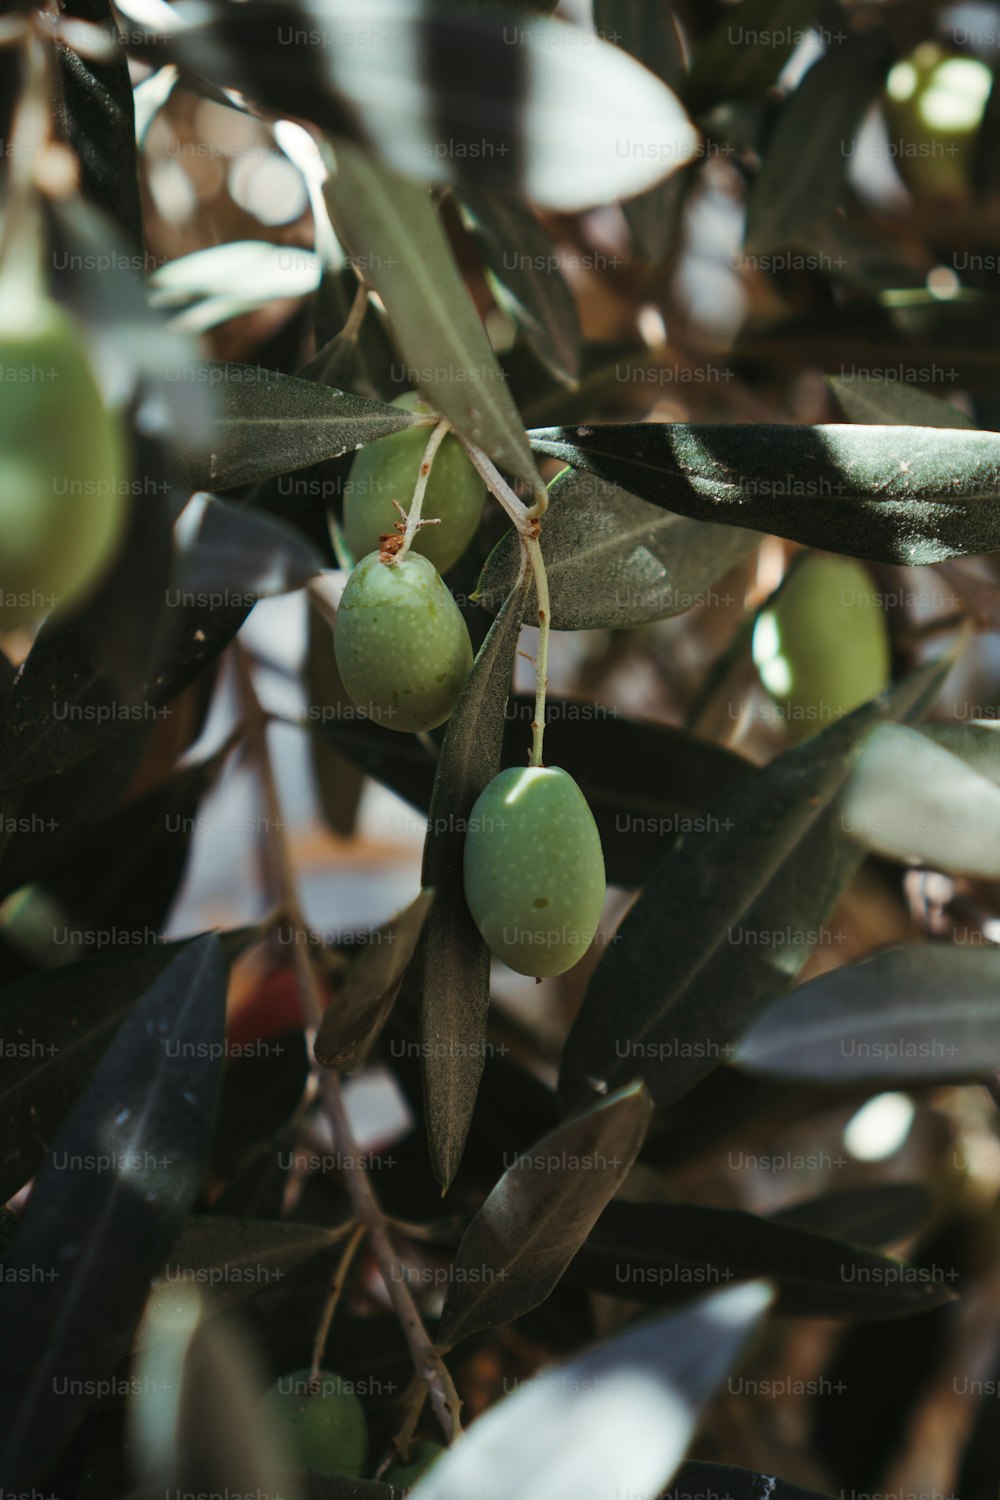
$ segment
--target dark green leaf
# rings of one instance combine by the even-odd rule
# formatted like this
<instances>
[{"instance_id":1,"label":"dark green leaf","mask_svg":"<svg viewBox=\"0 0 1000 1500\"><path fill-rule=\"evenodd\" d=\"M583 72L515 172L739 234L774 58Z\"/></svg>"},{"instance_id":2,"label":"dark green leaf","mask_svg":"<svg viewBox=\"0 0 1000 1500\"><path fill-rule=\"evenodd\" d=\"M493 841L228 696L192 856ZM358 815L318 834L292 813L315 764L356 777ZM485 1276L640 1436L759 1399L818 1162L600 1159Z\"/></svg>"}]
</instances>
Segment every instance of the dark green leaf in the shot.
<instances>
[{"instance_id":1,"label":"dark green leaf","mask_svg":"<svg viewBox=\"0 0 1000 1500\"><path fill-rule=\"evenodd\" d=\"M830 1318L887 1318L927 1311L954 1299L953 1286L918 1267L806 1231L740 1211L686 1205L614 1202L607 1208L567 1274L594 1291L656 1306L685 1300L693 1290L765 1275L777 1288L776 1311L790 1315Z\"/></svg>"},{"instance_id":2,"label":"dark green leaf","mask_svg":"<svg viewBox=\"0 0 1000 1500\"><path fill-rule=\"evenodd\" d=\"M190 1216L172 1243L166 1263L159 1273L162 1284L190 1284L207 1292L213 1306L228 1305L250 1299L281 1281L289 1271L316 1255L333 1248L342 1237L333 1228L297 1223L210 1216ZM145 1331L140 1327L140 1342Z\"/></svg>"},{"instance_id":3,"label":"dark green leaf","mask_svg":"<svg viewBox=\"0 0 1000 1500\"><path fill-rule=\"evenodd\" d=\"M0 1431L5 1435L1 1470L8 1484L33 1483L43 1474L93 1401L93 1382L107 1375L123 1339L130 1334L145 1300L148 1284L199 1189L207 1155L225 1019L226 968L217 940L208 937L189 943L148 990L115 1039L59 1137L34 1189L11 1265L29 1271L23 1283L6 1285L0 1304L0 1333L6 1353L0 1372Z\"/></svg>"},{"instance_id":4,"label":"dark green leaf","mask_svg":"<svg viewBox=\"0 0 1000 1500\"><path fill-rule=\"evenodd\" d=\"M880 380L873 374L862 373L828 377L828 383L839 406L850 422L861 424L895 426L923 426L948 429L975 429L975 423L959 408L911 384Z\"/></svg>"},{"instance_id":5,"label":"dark green leaf","mask_svg":"<svg viewBox=\"0 0 1000 1500\"><path fill-rule=\"evenodd\" d=\"M426 420L414 414L316 383L261 367L237 364L209 364L205 376L215 394L217 413L208 449L186 444L183 451L185 471L193 488L226 489L294 471L358 448Z\"/></svg>"},{"instance_id":6,"label":"dark green leaf","mask_svg":"<svg viewBox=\"0 0 1000 1500\"><path fill-rule=\"evenodd\" d=\"M740 4L728 6L708 36L695 50L683 95L686 103L696 114L721 102L760 96L775 82L785 63L807 33L816 7L816 0L741 0Z\"/></svg>"},{"instance_id":7,"label":"dark green leaf","mask_svg":"<svg viewBox=\"0 0 1000 1500\"><path fill-rule=\"evenodd\" d=\"M190 596L246 603L300 589L325 566L323 560L301 532L251 506L234 504L208 496L194 497L178 523L178 559L172 594L177 601Z\"/></svg>"},{"instance_id":8,"label":"dark green leaf","mask_svg":"<svg viewBox=\"0 0 1000 1500\"><path fill-rule=\"evenodd\" d=\"M694 519L757 529L828 550L876 561L919 565L1000 549L1000 434L882 426L700 425L612 424L531 432L535 450L587 470L643 499Z\"/></svg>"},{"instance_id":9,"label":"dark green leaf","mask_svg":"<svg viewBox=\"0 0 1000 1500\"><path fill-rule=\"evenodd\" d=\"M914 730L895 725L882 726L865 747L847 785L842 806L842 827L865 848L904 862L930 866L952 874L1000 879L1000 788L939 743Z\"/></svg>"},{"instance_id":10,"label":"dark green leaf","mask_svg":"<svg viewBox=\"0 0 1000 1500\"><path fill-rule=\"evenodd\" d=\"M710 829L682 837L668 852L597 965L565 1047L559 1086L570 1105L636 1078L644 1079L658 1105L673 1103L728 1057L732 1044L769 1002L786 990L812 950L841 893L861 865L862 855L840 825L838 798L872 729L887 718L918 717L934 696L948 662L926 668L800 746L778 757L713 805Z\"/></svg>"},{"instance_id":11,"label":"dark green leaf","mask_svg":"<svg viewBox=\"0 0 1000 1500\"><path fill-rule=\"evenodd\" d=\"M550 588L551 624L556 629L626 628L675 615L706 601L710 585L751 551L760 539L755 533L731 526L712 526L667 512L582 471L570 469L556 479L542 525L542 546ZM502 539L487 561L475 595L487 610L495 610L509 592L519 568L521 547L513 529ZM537 609L533 585L526 600L524 623L537 623Z\"/></svg>"},{"instance_id":12,"label":"dark green leaf","mask_svg":"<svg viewBox=\"0 0 1000 1500\"><path fill-rule=\"evenodd\" d=\"M933 1197L922 1184L906 1182L879 1182L871 1185L847 1189L800 1201L772 1215L772 1222L874 1248L880 1248L910 1238L923 1228L933 1211Z\"/></svg>"},{"instance_id":13,"label":"dark green leaf","mask_svg":"<svg viewBox=\"0 0 1000 1500\"><path fill-rule=\"evenodd\" d=\"M464 832L475 801L499 770L505 718L527 582L524 577L501 610L482 645L448 725L437 766L429 812L429 828L425 843L421 885L435 891L435 901L420 944L421 1042L429 1145L434 1169L445 1188L450 1185L459 1164L484 1063L491 957L465 905L463 877Z\"/></svg>"},{"instance_id":14,"label":"dark green leaf","mask_svg":"<svg viewBox=\"0 0 1000 1500\"><path fill-rule=\"evenodd\" d=\"M245 0L238 13L224 0L206 4L182 0L169 37L134 34L134 48L157 64L170 58L213 83L238 89L276 113L310 120L337 136L350 136L374 147L389 166L423 182L445 183L462 180L521 194L543 206L572 211L633 194L651 186L693 154L698 137L676 99L657 78L611 45L586 37L565 22L534 15L527 26L518 10L379 0L340 0L334 11L321 4L301 14L302 33L335 36L336 46L290 45L281 37L288 18L261 0ZM490 88L470 87L470 80L490 79Z\"/></svg>"},{"instance_id":15,"label":"dark green leaf","mask_svg":"<svg viewBox=\"0 0 1000 1500\"><path fill-rule=\"evenodd\" d=\"M438 1461L423 1493L431 1500L469 1500L488 1474L491 1500L605 1500L613 1493L656 1496L675 1470L693 1437L700 1409L736 1361L771 1298L766 1284L757 1282L716 1293L675 1314L634 1324L613 1338L531 1380L479 1417L469 1432Z\"/></svg>"},{"instance_id":16,"label":"dark green leaf","mask_svg":"<svg viewBox=\"0 0 1000 1500\"><path fill-rule=\"evenodd\" d=\"M695 1495L707 1500L761 1500L766 1495L768 1500L831 1500L826 1494L802 1488L777 1476L764 1474L728 1465L694 1461L683 1464L677 1473L671 1488L674 1500L694 1500Z\"/></svg>"},{"instance_id":17,"label":"dark green leaf","mask_svg":"<svg viewBox=\"0 0 1000 1500\"><path fill-rule=\"evenodd\" d=\"M856 134L865 111L877 93L892 58L892 47L883 29L871 28L845 33L811 68L784 104L766 148L763 164L751 190L747 212L746 253L750 260L790 245L807 250L833 220L846 179Z\"/></svg>"},{"instance_id":18,"label":"dark green leaf","mask_svg":"<svg viewBox=\"0 0 1000 1500\"><path fill-rule=\"evenodd\" d=\"M542 1303L550 1294L597 1219L627 1175L642 1145L651 1115L651 1102L641 1085L622 1090L561 1125L513 1162L473 1219L459 1246L438 1332L439 1340L448 1347L472 1333L518 1318Z\"/></svg>"},{"instance_id":19,"label":"dark green leaf","mask_svg":"<svg viewBox=\"0 0 1000 1500\"><path fill-rule=\"evenodd\" d=\"M1000 973L1000 948L964 948L946 943L910 945L886 950L868 959L829 971L790 992L764 1013L739 1043L733 1061L755 1072L835 1086L874 1079L908 1081L984 1077L1000 1069L1000 1011L996 999Z\"/></svg>"},{"instance_id":20,"label":"dark green leaf","mask_svg":"<svg viewBox=\"0 0 1000 1500\"><path fill-rule=\"evenodd\" d=\"M426 191L397 176L357 148L341 144L325 192L334 226L388 311L394 338L414 386L419 386L459 432L482 447L500 466L537 489L542 487L521 418L451 250L435 207Z\"/></svg>"},{"instance_id":21,"label":"dark green leaf","mask_svg":"<svg viewBox=\"0 0 1000 1500\"><path fill-rule=\"evenodd\" d=\"M314 1054L324 1067L353 1071L360 1065L388 1016L413 956L433 903L433 891L425 890L401 913L373 934L371 944L365 947L351 965L344 980L338 987L335 1002L327 1008L315 1039Z\"/></svg>"},{"instance_id":22,"label":"dark green leaf","mask_svg":"<svg viewBox=\"0 0 1000 1500\"><path fill-rule=\"evenodd\" d=\"M561 271L555 244L530 209L514 199L465 186L461 192L461 207L485 257L495 295L538 358L559 381L574 389L579 373L581 335L574 297Z\"/></svg>"}]
</instances>

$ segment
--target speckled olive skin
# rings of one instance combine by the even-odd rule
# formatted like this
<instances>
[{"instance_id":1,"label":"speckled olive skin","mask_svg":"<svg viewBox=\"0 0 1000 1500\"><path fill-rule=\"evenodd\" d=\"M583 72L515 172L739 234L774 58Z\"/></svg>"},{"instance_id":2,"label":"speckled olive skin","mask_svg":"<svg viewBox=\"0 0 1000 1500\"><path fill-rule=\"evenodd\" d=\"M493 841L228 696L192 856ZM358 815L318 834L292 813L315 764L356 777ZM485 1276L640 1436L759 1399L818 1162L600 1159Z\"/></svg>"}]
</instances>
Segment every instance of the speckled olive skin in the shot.
<instances>
[{"instance_id":1,"label":"speckled olive skin","mask_svg":"<svg viewBox=\"0 0 1000 1500\"><path fill-rule=\"evenodd\" d=\"M590 947L601 916L605 893L605 870L599 833L586 799L571 776L561 768L510 768L498 774L479 797L470 816L464 851L464 880L466 900L476 925L492 952L517 972L539 978L557 975L571 968Z\"/></svg>"},{"instance_id":2,"label":"speckled olive skin","mask_svg":"<svg viewBox=\"0 0 1000 1500\"><path fill-rule=\"evenodd\" d=\"M345 492L344 537L352 558L357 559L378 548L380 535L391 532L401 518L392 501L396 500L408 511L432 427L418 427L398 432L363 448L353 462ZM485 501L485 487L458 440L449 433L436 453L422 507L424 519L440 519L440 524L421 528L414 540L412 550L430 559L441 573L447 571L462 555L479 525ZM392 404L414 411L433 409L414 392L397 398Z\"/></svg>"},{"instance_id":3,"label":"speckled olive skin","mask_svg":"<svg viewBox=\"0 0 1000 1500\"><path fill-rule=\"evenodd\" d=\"M364 1469L367 1453L367 1425L363 1408L357 1396L337 1375L325 1370L319 1371L319 1386L316 1394L310 1394L310 1369L306 1367L281 1377L262 1399L264 1410L285 1430L299 1467L320 1473L360 1476Z\"/></svg>"},{"instance_id":4,"label":"speckled olive skin","mask_svg":"<svg viewBox=\"0 0 1000 1500\"><path fill-rule=\"evenodd\" d=\"M402 562L386 565L375 551L361 560L350 575L338 611L334 637L336 659L349 696L368 716L385 727L405 732L418 732L436 727L450 716L472 664L472 649L468 630L453 597L431 562L411 552Z\"/></svg>"},{"instance_id":5,"label":"speckled olive skin","mask_svg":"<svg viewBox=\"0 0 1000 1500\"><path fill-rule=\"evenodd\" d=\"M107 409L88 359L84 338L72 319L52 302L42 299L25 309L21 324L0 331L0 630L26 623L84 596L110 566L123 538L130 508L124 436L119 419Z\"/></svg>"}]
</instances>

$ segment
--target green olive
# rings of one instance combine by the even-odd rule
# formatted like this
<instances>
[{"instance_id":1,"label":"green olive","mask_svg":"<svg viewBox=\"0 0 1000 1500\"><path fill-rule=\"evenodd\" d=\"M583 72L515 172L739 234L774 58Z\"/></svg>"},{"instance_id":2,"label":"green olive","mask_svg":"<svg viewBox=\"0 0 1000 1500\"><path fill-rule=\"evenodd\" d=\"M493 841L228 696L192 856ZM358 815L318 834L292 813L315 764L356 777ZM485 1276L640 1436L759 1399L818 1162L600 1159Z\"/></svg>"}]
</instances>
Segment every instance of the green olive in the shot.
<instances>
[{"instance_id":1,"label":"green olive","mask_svg":"<svg viewBox=\"0 0 1000 1500\"><path fill-rule=\"evenodd\" d=\"M357 559L378 548L380 535L391 533L400 516L393 502L397 501L408 511L432 427L408 428L364 447L354 459L345 491L344 538L352 557ZM465 551L480 522L485 498L485 486L457 438L450 434L442 442L435 456L422 507L422 518L440 522L419 529L412 548L432 561L441 573L447 571ZM412 411L433 410L416 392L398 398L392 403Z\"/></svg>"},{"instance_id":2,"label":"green olive","mask_svg":"<svg viewBox=\"0 0 1000 1500\"><path fill-rule=\"evenodd\" d=\"M24 624L85 595L111 563L123 538L128 512L124 433L118 418L107 409L89 361L83 337L69 316L51 301L42 298L17 325L0 328L0 630Z\"/></svg>"},{"instance_id":3,"label":"green olive","mask_svg":"<svg viewBox=\"0 0 1000 1500\"><path fill-rule=\"evenodd\" d=\"M763 684L781 710L791 737L800 741L885 690L891 677L891 650L886 617L869 572L860 562L847 558L812 554L792 569L773 602L757 617L751 651Z\"/></svg>"},{"instance_id":4,"label":"green olive","mask_svg":"<svg viewBox=\"0 0 1000 1500\"><path fill-rule=\"evenodd\" d=\"M442 1445L430 1440L418 1442L413 1449L410 1460L406 1463L395 1462L389 1465L380 1477L385 1484L401 1489L410 1489L442 1455L446 1451Z\"/></svg>"},{"instance_id":5,"label":"green olive","mask_svg":"<svg viewBox=\"0 0 1000 1500\"><path fill-rule=\"evenodd\" d=\"M429 559L410 553L402 562L384 563L375 551L361 560L351 573L339 607L334 637L336 659L347 691L354 703L376 722L399 731L424 731L437 726L450 716L472 664L472 649L468 630L452 595Z\"/></svg>"},{"instance_id":6,"label":"green olive","mask_svg":"<svg viewBox=\"0 0 1000 1500\"><path fill-rule=\"evenodd\" d=\"M992 85L992 71L985 61L945 49L933 41L926 41L890 69L884 89L883 106L889 137L889 151L906 185L914 195L958 202L971 198L976 141Z\"/></svg>"},{"instance_id":7,"label":"green olive","mask_svg":"<svg viewBox=\"0 0 1000 1500\"><path fill-rule=\"evenodd\" d=\"M474 921L491 951L519 973L540 977L558 975L573 966L591 945L600 920L606 889L601 838L586 799L572 777L560 768L522 767L504 770L491 781L473 806L466 835L464 857L464 894Z\"/></svg>"},{"instance_id":8,"label":"green olive","mask_svg":"<svg viewBox=\"0 0 1000 1500\"><path fill-rule=\"evenodd\" d=\"M361 1476L365 1466L367 1453L367 1425L361 1402L340 1376L325 1370L319 1372L315 1386L310 1386L310 1369L302 1368L280 1377L263 1398L262 1407L289 1438L299 1467L319 1473Z\"/></svg>"}]
</instances>

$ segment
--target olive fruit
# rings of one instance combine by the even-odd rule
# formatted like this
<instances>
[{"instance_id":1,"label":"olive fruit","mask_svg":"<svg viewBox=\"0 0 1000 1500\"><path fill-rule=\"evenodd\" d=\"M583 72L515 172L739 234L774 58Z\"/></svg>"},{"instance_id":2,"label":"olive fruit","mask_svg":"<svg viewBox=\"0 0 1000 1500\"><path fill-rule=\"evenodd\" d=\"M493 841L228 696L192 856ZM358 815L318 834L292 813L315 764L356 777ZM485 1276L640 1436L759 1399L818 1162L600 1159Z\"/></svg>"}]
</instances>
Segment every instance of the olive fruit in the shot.
<instances>
[{"instance_id":1,"label":"olive fruit","mask_svg":"<svg viewBox=\"0 0 1000 1500\"><path fill-rule=\"evenodd\" d=\"M591 945L601 916L605 893L605 871L599 832L584 795L568 772L556 767L518 767L499 772L478 798L469 817L464 850L464 886L467 905L480 932L491 951L519 973L542 978L559 974L573 966Z\"/></svg>"},{"instance_id":2,"label":"olive fruit","mask_svg":"<svg viewBox=\"0 0 1000 1500\"><path fill-rule=\"evenodd\" d=\"M345 492L344 537L352 558L357 559L378 548L380 535L391 533L400 517L393 502L397 501L408 512L426 446L433 428L426 426L408 428L366 446L354 458ZM441 573L447 571L464 552L479 524L485 500L485 486L457 438L448 433L436 452L422 506L422 517L440 522L420 529L413 542L413 550L430 559ZM391 403L411 411L433 410L417 393L408 393Z\"/></svg>"},{"instance_id":3,"label":"olive fruit","mask_svg":"<svg viewBox=\"0 0 1000 1500\"><path fill-rule=\"evenodd\" d=\"M410 553L401 561L386 564L376 551L363 558L351 572L338 609L334 638L336 660L348 695L369 717L394 730L423 731L437 726L450 716L473 661L469 632L452 595L429 559Z\"/></svg>"},{"instance_id":4,"label":"olive fruit","mask_svg":"<svg viewBox=\"0 0 1000 1500\"><path fill-rule=\"evenodd\" d=\"M262 1398L262 1407L290 1439L299 1467L321 1473L360 1476L365 1466L367 1453L367 1426L363 1409L357 1397L338 1375L324 1370L319 1371L315 1388L310 1383L310 1369L302 1368L281 1377Z\"/></svg>"},{"instance_id":5,"label":"olive fruit","mask_svg":"<svg viewBox=\"0 0 1000 1500\"><path fill-rule=\"evenodd\" d=\"M971 197L976 143L993 76L990 67L981 59L946 50L933 41L925 41L888 71L883 100L891 156L909 190L916 195L959 202Z\"/></svg>"},{"instance_id":6,"label":"olive fruit","mask_svg":"<svg viewBox=\"0 0 1000 1500\"><path fill-rule=\"evenodd\" d=\"M84 595L110 564L122 539L128 514L124 435L118 418L106 407L88 358L84 338L70 317L45 297L32 301L15 321L7 314L0 333L0 629L14 628Z\"/></svg>"},{"instance_id":7,"label":"olive fruit","mask_svg":"<svg viewBox=\"0 0 1000 1500\"><path fill-rule=\"evenodd\" d=\"M812 554L791 569L776 596L759 615L753 632L752 655L762 682L780 709L791 737L799 741L883 691L890 681L891 651L885 614L867 569L854 559Z\"/></svg>"},{"instance_id":8,"label":"olive fruit","mask_svg":"<svg viewBox=\"0 0 1000 1500\"><path fill-rule=\"evenodd\" d=\"M425 1440L416 1444L408 1463L392 1462L380 1476L383 1483L402 1489L410 1489L442 1455L446 1451L442 1445L430 1440Z\"/></svg>"}]
</instances>

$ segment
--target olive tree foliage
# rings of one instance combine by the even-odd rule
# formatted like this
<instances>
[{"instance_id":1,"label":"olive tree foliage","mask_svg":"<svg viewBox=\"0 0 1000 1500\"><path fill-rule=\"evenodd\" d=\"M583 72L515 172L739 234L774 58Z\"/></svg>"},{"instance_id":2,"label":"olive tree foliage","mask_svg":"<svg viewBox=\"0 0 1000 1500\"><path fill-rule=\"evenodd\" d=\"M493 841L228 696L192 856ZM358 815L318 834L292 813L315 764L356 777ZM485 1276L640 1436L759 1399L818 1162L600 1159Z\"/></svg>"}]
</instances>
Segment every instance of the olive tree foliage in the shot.
<instances>
[{"instance_id":1,"label":"olive tree foliage","mask_svg":"<svg viewBox=\"0 0 1000 1500\"><path fill-rule=\"evenodd\" d=\"M738 1371L773 1370L791 1319L843 1324L828 1352L848 1391L805 1473L847 1489L880 1476L935 1371L967 1247L954 1220L932 1217L932 1183L824 1182L778 1209L704 1201L698 1162L853 1112L875 1095L976 1087L1000 1069L999 956L911 926L893 948L811 967L838 910L873 866L898 905L907 866L948 876L983 920L997 909L1000 756L991 717L941 693L997 621L1000 484L996 287L982 277L961 287L941 215L888 224L848 174L860 130L893 69L937 34L931 7L905 4L863 15L832 0L743 0L736 6L595 0L592 32L543 4L424 0L179 0L167 7L71 0L62 13L10 5L2 32L4 277L30 259L83 338L126 433L131 504L112 564L0 656L0 1018L0 1346L0 1486L82 1498L208 1490L389 1498L416 1442L444 1447L416 1493L579 1500L678 1491L789 1499L805 1492L727 1448L716 1394ZM318 575L349 563L341 498L357 452L441 431L489 501L447 579L463 618L447 705L407 732L377 719L398 644L386 636L375 686L365 642L338 651L367 717L347 697ZM564 1037L516 1023L490 993L497 971L463 878L467 839L490 875L489 827L468 829L485 790L529 757L572 778L590 809L580 848L602 844L606 881L630 898L588 958ZM323 943L302 918L253 666L239 633L258 600L300 591L311 615L304 687L319 803L334 832L350 833L362 777L373 778L428 818L421 882L410 905L365 945ZM776 295L701 370L727 368L733 384L704 420L647 419L615 386L663 366L665 339L594 337L566 247L584 247L592 209L615 213L629 296L672 333L685 325L673 275L720 160L746 206L742 266ZM290 286L271 243L222 242L157 266L147 256L140 165L150 122L180 92L263 123L306 182L313 239ZM874 587L904 567L947 581L957 605L943 626L912 632L876 602L876 666L860 699L752 759L704 728L733 674L754 666L781 700L766 632L810 644L794 570L810 550L849 560ZM595 710L544 693L549 632L607 632L612 644L686 613L762 555L797 561L756 594L700 681L688 723ZM261 924L162 941L204 802L237 760L254 768L265 813ZM316 1357L361 1397L368 1455L322 1464L256 1404L266 1385ZM302 1007L259 1055L227 1047L226 984L286 923ZM369 1063L387 1069L407 1101L414 1128L380 1163L353 1153L341 1079ZM962 1500L994 1494L1000 1430L987 1396L954 1463ZM285 300L286 316L240 361L215 358L203 333ZM962 204L996 204L996 110L989 99ZM490 1359L519 1385L463 1430L459 1408ZM213 703L236 691L240 723L221 749L195 753ZM538 624L535 699L511 688L522 626ZM958 406L920 387L944 350ZM791 389L803 372L829 377L810 414ZM519 850L516 828L503 859L545 862L544 839ZM892 1402L876 1377L888 1349L901 1376ZM604 887L579 877L590 910ZM68 960L57 933L84 935Z\"/></svg>"}]
</instances>

